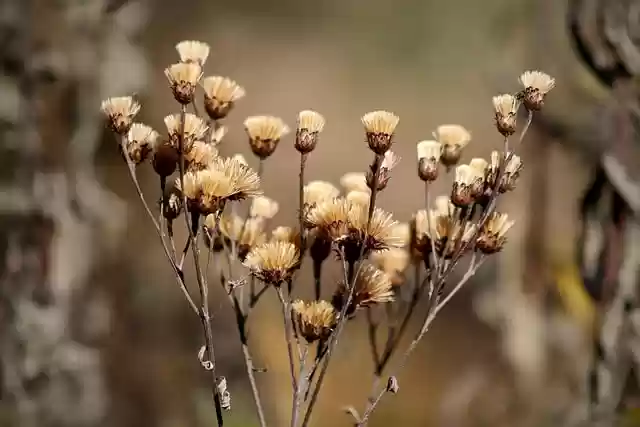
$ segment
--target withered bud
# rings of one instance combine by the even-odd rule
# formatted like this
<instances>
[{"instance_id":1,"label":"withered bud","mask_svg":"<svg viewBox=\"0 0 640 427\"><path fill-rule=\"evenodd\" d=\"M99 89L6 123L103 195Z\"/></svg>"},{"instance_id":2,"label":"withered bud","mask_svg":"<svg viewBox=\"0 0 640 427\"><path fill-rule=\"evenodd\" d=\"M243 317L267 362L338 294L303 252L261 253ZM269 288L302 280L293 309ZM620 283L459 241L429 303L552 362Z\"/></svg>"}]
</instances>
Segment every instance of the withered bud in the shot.
<instances>
[{"instance_id":1,"label":"withered bud","mask_svg":"<svg viewBox=\"0 0 640 427\"><path fill-rule=\"evenodd\" d=\"M484 178L479 176L478 172L468 165L461 165L455 168L455 177L452 191L451 200L453 204L459 207L466 207L472 204L475 200L474 195L476 182Z\"/></svg>"},{"instance_id":2,"label":"withered bud","mask_svg":"<svg viewBox=\"0 0 640 427\"><path fill-rule=\"evenodd\" d=\"M141 106L130 96L123 97L115 97L109 98L101 102L101 111L106 116L108 123L108 127L117 134L123 135L127 133L132 125L133 119L140 110Z\"/></svg>"},{"instance_id":3,"label":"withered bud","mask_svg":"<svg viewBox=\"0 0 640 427\"><path fill-rule=\"evenodd\" d=\"M212 120L219 120L227 116L237 101L245 96L245 89L234 81L226 77L218 76L212 76L203 78L202 85L204 92L204 102L205 110Z\"/></svg>"},{"instance_id":4,"label":"withered bud","mask_svg":"<svg viewBox=\"0 0 640 427\"><path fill-rule=\"evenodd\" d=\"M508 219L508 215L493 212L482 228L476 242L476 247L485 254L492 254L501 250L506 242L506 234L513 225L516 222Z\"/></svg>"},{"instance_id":5,"label":"withered bud","mask_svg":"<svg viewBox=\"0 0 640 427\"><path fill-rule=\"evenodd\" d=\"M298 125L296 133L295 149L302 154L307 154L314 150L317 144L320 132L323 130L325 123L324 117L315 111L306 110L300 112L298 118Z\"/></svg>"},{"instance_id":6,"label":"withered bud","mask_svg":"<svg viewBox=\"0 0 640 427\"><path fill-rule=\"evenodd\" d=\"M378 155L382 155L388 151L393 143L393 138L395 130L399 121L399 117L392 113L387 111L374 111L366 114L361 119L365 129L367 141L370 149Z\"/></svg>"},{"instance_id":7,"label":"withered bud","mask_svg":"<svg viewBox=\"0 0 640 427\"><path fill-rule=\"evenodd\" d=\"M510 153L508 159L500 184L499 191L502 193L515 189L517 181L523 168L523 165L519 156Z\"/></svg>"},{"instance_id":8,"label":"withered bud","mask_svg":"<svg viewBox=\"0 0 640 427\"><path fill-rule=\"evenodd\" d=\"M163 141L156 146L153 156L152 165L157 174L162 177L168 177L176 170L179 159L179 153L176 147L175 147L168 141Z\"/></svg>"},{"instance_id":9,"label":"withered bud","mask_svg":"<svg viewBox=\"0 0 640 427\"><path fill-rule=\"evenodd\" d=\"M329 302L321 300L317 301L305 302L301 300L297 300L291 304L292 313L291 313L296 335L301 335L309 344L318 340L325 340L330 336L337 322L337 318L338 314L336 310Z\"/></svg>"},{"instance_id":10,"label":"withered bud","mask_svg":"<svg viewBox=\"0 0 640 427\"><path fill-rule=\"evenodd\" d=\"M541 109L544 103L545 96L549 91L555 87L555 80L546 73L539 71L526 71L520 76L519 80L524 88L523 94L521 94L524 104L528 111L537 111Z\"/></svg>"},{"instance_id":11,"label":"withered bud","mask_svg":"<svg viewBox=\"0 0 640 427\"><path fill-rule=\"evenodd\" d=\"M489 164L485 159L481 158L475 158L470 161L469 166L473 169L477 176L472 185L472 191L474 199L479 199L484 195L486 182L485 179L489 165Z\"/></svg>"},{"instance_id":12,"label":"withered bud","mask_svg":"<svg viewBox=\"0 0 640 427\"><path fill-rule=\"evenodd\" d=\"M133 123L127 134L126 148L130 159L137 165L141 164L149 155L153 149L159 136L157 132L150 127L141 123Z\"/></svg>"},{"instance_id":13,"label":"withered bud","mask_svg":"<svg viewBox=\"0 0 640 427\"><path fill-rule=\"evenodd\" d=\"M253 116L246 119L244 123L246 133L249 137L249 141L252 152L258 157L263 160L272 155L281 139L285 135L289 133L289 127L279 118L271 116Z\"/></svg>"},{"instance_id":14,"label":"withered bud","mask_svg":"<svg viewBox=\"0 0 640 427\"><path fill-rule=\"evenodd\" d=\"M471 135L469 131L462 126L453 124L455 125L442 125L438 127L434 133L435 139L442 144L442 152L440 160L442 164L449 168L457 164L462 154L462 151L471 140Z\"/></svg>"},{"instance_id":15,"label":"withered bud","mask_svg":"<svg viewBox=\"0 0 640 427\"><path fill-rule=\"evenodd\" d=\"M388 150L384 155L384 157L380 165L378 174L377 191L381 191L385 189L391 177L391 171L399 162L401 158L392 151ZM371 190L373 190L374 184L374 173L376 168L375 161L374 164L370 165L370 169L366 176L367 187Z\"/></svg>"},{"instance_id":16,"label":"withered bud","mask_svg":"<svg viewBox=\"0 0 640 427\"><path fill-rule=\"evenodd\" d=\"M510 94L503 94L492 98L495 114L495 123L498 130L503 136L507 137L513 135L516 130L516 124L517 112L519 104L517 98Z\"/></svg>"},{"instance_id":17,"label":"withered bud","mask_svg":"<svg viewBox=\"0 0 640 427\"><path fill-rule=\"evenodd\" d=\"M165 74L168 80L175 99L181 104L185 105L191 103L194 97L197 84L202 75L202 71L201 66L196 63L176 63L165 69Z\"/></svg>"},{"instance_id":18,"label":"withered bud","mask_svg":"<svg viewBox=\"0 0 640 427\"><path fill-rule=\"evenodd\" d=\"M439 171L439 164L442 151L442 144L436 141L430 140L420 141L417 145L418 165L418 175L422 181L427 182L435 181L437 179Z\"/></svg>"},{"instance_id":19,"label":"withered bud","mask_svg":"<svg viewBox=\"0 0 640 427\"><path fill-rule=\"evenodd\" d=\"M394 376L390 376L387 383L386 390L388 392L395 394L399 391L399 385L396 377Z\"/></svg>"}]
</instances>

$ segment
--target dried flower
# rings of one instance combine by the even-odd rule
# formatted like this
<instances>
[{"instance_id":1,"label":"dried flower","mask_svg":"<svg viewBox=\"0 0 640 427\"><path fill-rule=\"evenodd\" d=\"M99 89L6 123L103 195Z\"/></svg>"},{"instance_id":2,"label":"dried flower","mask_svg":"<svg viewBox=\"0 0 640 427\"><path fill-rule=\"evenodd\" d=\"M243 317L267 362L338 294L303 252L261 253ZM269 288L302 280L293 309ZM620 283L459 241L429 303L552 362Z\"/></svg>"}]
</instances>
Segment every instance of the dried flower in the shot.
<instances>
[{"instance_id":1,"label":"dried flower","mask_svg":"<svg viewBox=\"0 0 640 427\"><path fill-rule=\"evenodd\" d=\"M278 203L272 199L264 196L260 196L253 198L250 210L250 216L253 217L263 219L272 219L277 213L279 209Z\"/></svg>"},{"instance_id":2,"label":"dried flower","mask_svg":"<svg viewBox=\"0 0 640 427\"><path fill-rule=\"evenodd\" d=\"M226 201L240 200L261 194L259 177L252 169L232 159L218 160L210 165L208 169L197 171L189 171L184 176L184 187L183 191L189 203L189 210L205 215L217 213L223 206Z\"/></svg>"},{"instance_id":3,"label":"dried flower","mask_svg":"<svg viewBox=\"0 0 640 427\"><path fill-rule=\"evenodd\" d=\"M410 260L409 252L405 249L399 248L392 248L388 250L373 253L371 257L372 263L389 276L393 285L398 286L404 282L404 272L408 267Z\"/></svg>"},{"instance_id":4,"label":"dried flower","mask_svg":"<svg viewBox=\"0 0 640 427\"><path fill-rule=\"evenodd\" d=\"M214 145L200 141L195 141L190 148L184 155L187 170L200 170L208 168L210 164L218 158L218 151Z\"/></svg>"},{"instance_id":5,"label":"dried flower","mask_svg":"<svg viewBox=\"0 0 640 427\"><path fill-rule=\"evenodd\" d=\"M170 141L176 148L180 149L180 142L182 131L184 131L184 139L182 149L186 152L190 151L191 146L195 141L204 139L208 128L207 124L202 119L195 115L187 112L184 116L184 129L182 129L181 114L168 115L163 119L168 131Z\"/></svg>"},{"instance_id":6,"label":"dried flower","mask_svg":"<svg viewBox=\"0 0 640 427\"><path fill-rule=\"evenodd\" d=\"M277 241L272 241L253 248L245 258L244 264L250 271L252 275L261 280L266 284L275 286L279 286L283 283L288 281L299 264L299 252L296 246L292 243Z\"/></svg>"},{"instance_id":7,"label":"dried flower","mask_svg":"<svg viewBox=\"0 0 640 427\"><path fill-rule=\"evenodd\" d=\"M393 286L390 278L387 274L370 264L366 264L360 270L355 282L355 286L352 299L346 311L346 315L353 315L358 308L370 306L376 304L392 302L394 298ZM337 310L341 311L348 299L349 291L346 284L341 283L338 288L332 299L332 303Z\"/></svg>"},{"instance_id":8,"label":"dried flower","mask_svg":"<svg viewBox=\"0 0 640 427\"><path fill-rule=\"evenodd\" d=\"M293 321L297 334L301 335L309 344L318 340L326 340L330 335L337 322L337 313L335 309L331 304L324 300L307 302L301 300L297 300L291 304Z\"/></svg>"},{"instance_id":9,"label":"dried flower","mask_svg":"<svg viewBox=\"0 0 640 427\"><path fill-rule=\"evenodd\" d=\"M210 50L209 44L198 41L187 40L179 42L175 47L178 52L181 62L186 63L194 63L202 67L205 63L208 57Z\"/></svg>"},{"instance_id":10,"label":"dried flower","mask_svg":"<svg viewBox=\"0 0 640 427\"><path fill-rule=\"evenodd\" d=\"M351 207L351 203L343 198L329 198L315 204L308 212L306 217L309 227L314 227L324 236L331 240L340 240L345 238L348 233L348 218Z\"/></svg>"},{"instance_id":11,"label":"dried flower","mask_svg":"<svg viewBox=\"0 0 640 427\"><path fill-rule=\"evenodd\" d=\"M261 159L265 159L272 155L276 148L281 138L289 132L289 129L283 121L279 118L271 116L253 116L246 119L244 123L245 129L248 135L251 148L254 154Z\"/></svg>"},{"instance_id":12,"label":"dried flower","mask_svg":"<svg viewBox=\"0 0 640 427\"><path fill-rule=\"evenodd\" d=\"M471 134L463 126L452 124L454 125L443 125L439 126L434 134L435 139L442 144L442 152L440 162L448 168L458 163L462 153L462 151L471 140Z\"/></svg>"},{"instance_id":13,"label":"dried flower","mask_svg":"<svg viewBox=\"0 0 640 427\"><path fill-rule=\"evenodd\" d=\"M215 130L215 131L210 132L209 144L218 145L222 140L226 134L228 129L224 126L218 126Z\"/></svg>"},{"instance_id":14,"label":"dried flower","mask_svg":"<svg viewBox=\"0 0 640 427\"><path fill-rule=\"evenodd\" d=\"M141 109L140 104L131 97L129 95L124 97L112 97L101 102L101 110L107 118L109 128L116 133L123 135L127 133L132 125L133 119Z\"/></svg>"},{"instance_id":15,"label":"dried flower","mask_svg":"<svg viewBox=\"0 0 640 427\"><path fill-rule=\"evenodd\" d=\"M154 154L152 160L152 165L156 173L161 177L165 178L171 175L176 170L179 159L179 153L176 147L168 141L162 141L161 143L157 144L154 150Z\"/></svg>"},{"instance_id":16,"label":"dried flower","mask_svg":"<svg viewBox=\"0 0 640 427\"><path fill-rule=\"evenodd\" d=\"M358 205L367 206L368 208L370 201L370 193L366 192L358 191L349 191L346 196L346 200L353 204Z\"/></svg>"},{"instance_id":17,"label":"dried flower","mask_svg":"<svg viewBox=\"0 0 640 427\"><path fill-rule=\"evenodd\" d=\"M248 166L248 163L245 158L242 154L236 154L232 156L232 159L246 166Z\"/></svg>"},{"instance_id":18,"label":"dried flower","mask_svg":"<svg viewBox=\"0 0 640 427\"><path fill-rule=\"evenodd\" d=\"M133 123L128 132L127 137L126 147L129 158L137 165L145 161L151 152L152 152L158 138L158 133L150 127L141 123Z\"/></svg>"},{"instance_id":19,"label":"dried flower","mask_svg":"<svg viewBox=\"0 0 640 427\"><path fill-rule=\"evenodd\" d=\"M250 218L246 220L237 215L229 214L223 214L220 219L219 224L221 235L229 242L233 242L236 246L238 259L243 260L251 249L266 242L266 236L264 232L264 222L256 218ZM205 226L212 230L215 230L215 215L209 215L205 221Z\"/></svg>"},{"instance_id":20,"label":"dried flower","mask_svg":"<svg viewBox=\"0 0 640 427\"><path fill-rule=\"evenodd\" d=\"M472 170L474 170L477 176L472 186L472 191L474 200L480 198L484 195L485 189L486 178L489 166L489 163L485 159L481 158L474 158L470 161L469 165Z\"/></svg>"},{"instance_id":21,"label":"dried flower","mask_svg":"<svg viewBox=\"0 0 640 427\"><path fill-rule=\"evenodd\" d=\"M438 166L440 161L442 150L442 144L433 140L425 140L417 143L418 169L418 174L421 180L428 182L435 181L438 176Z\"/></svg>"},{"instance_id":22,"label":"dried flower","mask_svg":"<svg viewBox=\"0 0 640 427\"><path fill-rule=\"evenodd\" d=\"M517 112L519 105L518 99L514 96L510 94L503 94L492 98L495 114L495 123L498 130L503 136L507 137L515 133L516 129L516 124Z\"/></svg>"},{"instance_id":23,"label":"dried flower","mask_svg":"<svg viewBox=\"0 0 640 427\"><path fill-rule=\"evenodd\" d=\"M317 144L319 135L325 127L325 120L323 116L315 111L307 110L300 112L298 116L298 125L296 133L295 149L302 154L307 154L314 150Z\"/></svg>"},{"instance_id":24,"label":"dried flower","mask_svg":"<svg viewBox=\"0 0 640 427\"><path fill-rule=\"evenodd\" d=\"M300 233L296 230L290 227L286 226L279 226L272 230L271 237L271 241L280 241L292 243L299 247L300 245Z\"/></svg>"},{"instance_id":25,"label":"dried flower","mask_svg":"<svg viewBox=\"0 0 640 427\"><path fill-rule=\"evenodd\" d=\"M212 120L218 120L227 116L235 103L235 102L245 96L245 89L234 81L226 77L218 76L210 76L203 79L201 84L204 90L204 104L206 112Z\"/></svg>"},{"instance_id":26,"label":"dried flower","mask_svg":"<svg viewBox=\"0 0 640 427\"><path fill-rule=\"evenodd\" d=\"M470 205L475 201L474 197L476 193L476 189L484 183L484 175L481 175L478 170L475 169L468 165L461 165L456 167L451 199L454 205L461 207L466 207Z\"/></svg>"},{"instance_id":27,"label":"dried flower","mask_svg":"<svg viewBox=\"0 0 640 427\"><path fill-rule=\"evenodd\" d=\"M364 244L364 254L366 255L373 251L385 250L391 247L402 247L405 242L402 239L396 232L397 221L393 220L393 216L389 213L379 208L375 208L370 221L368 219L368 206L358 205L352 205L348 212L348 226L349 234L347 238L342 244L348 261L353 262L359 258Z\"/></svg>"},{"instance_id":28,"label":"dried flower","mask_svg":"<svg viewBox=\"0 0 640 427\"><path fill-rule=\"evenodd\" d=\"M364 125L368 144L370 149L378 155L382 155L391 148L392 143L395 130L399 121L399 117L392 113L387 111L373 111L364 115L361 120Z\"/></svg>"},{"instance_id":29,"label":"dried flower","mask_svg":"<svg viewBox=\"0 0 640 427\"><path fill-rule=\"evenodd\" d=\"M545 96L549 91L555 87L555 80L546 73L539 71L526 71L520 76L519 81L524 86L523 102L528 111L536 111L541 109L544 103Z\"/></svg>"},{"instance_id":30,"label":"dried flower","mask_svg":"<svg viewBox=\"0 0 640 427\"><path fill-rule=\"evenodd\" d=\"M476 242L476 247L485 254L492 254L501 250L506 242L506 234L513 225L516 222L508 219L508 215L493 212L482 228Z\"/></svg>"},{"instance_id":31,"label":"dried flower","mask_svg":"<svg viewBox=\"0 0 640 427\"><path fill-rule=\"evenodd\" d=\"M197 84L202 76L202 71L201 66L195 63L176 63L165 69L165 75L169 81L174 97L178 102L184 105L191 103L194 97Z\"/></svg>"},{"instance_id":32,"label":"dried flower","mask_svg":"<svg viewBox=\"0 0 640 427\"><path fill-rule=\"evenodd\" d=\"M520 157L511 153L500 183L499 191L502 193L515 189L516 184L522 170L523 166Z\"/></svg>"},{"instance_id":33,"label":"dried flower","mask_svg":"<svg viewBox=\"0 0 640 427\"><path fill-rule=\"evenodd\" d=\"M401 158L392 151L390 150L385 153L379 169L378 175L377 190L381 191L385 189L390 179L391 175L390 176L391 171L399 162ZM372 164L369 172L366 177L368 189L372 189L374 184L374 180L375 164Z\"/></svg>"}]
</instances>

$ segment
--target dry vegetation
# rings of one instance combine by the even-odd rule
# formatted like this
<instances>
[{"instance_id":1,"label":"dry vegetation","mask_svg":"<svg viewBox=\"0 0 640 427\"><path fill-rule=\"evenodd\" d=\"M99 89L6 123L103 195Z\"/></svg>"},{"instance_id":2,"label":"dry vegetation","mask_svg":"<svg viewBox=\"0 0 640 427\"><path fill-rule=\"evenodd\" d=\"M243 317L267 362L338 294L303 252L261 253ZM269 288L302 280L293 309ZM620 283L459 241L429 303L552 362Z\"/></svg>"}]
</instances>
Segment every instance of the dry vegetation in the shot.
<instances>
[{"instance_id":1,"label":"dry vegetation","mask_svg":"<svg viewBox=\"0 0 640 427\"><path fill-rule=\"evenodd\" d=\"M256 171L239 155L227 158L217 154L226 130L222 123L246 91L233 80L220 76L202 77L210 47L203 42L185 41L176 45L180 61L164 70L179 110L165 118L166 131L161 133L133 120L141 107L133 97L114 97L103 102L102 109L115 135L140 199L160 239L178 285L194 314L201 319L204 343L198 357L210 378L219 426L224 424L224 411L232 407L223 366L216 365L210 310L209 285L222 286L237 320L238 335L261 427L268 424L256 380L261 374L253 365L247 330L254 308L266 292L276 292L281 305L290 370L292 427L308 426L337 345L346 324L357 316L366 316L371 352L375 367L370 397L361 410L347 407L356 426L365 426L385 394L400 391L396 376L441 310L491 255L503 250L507 233L515 222L495 209L499 196L515 189L523 163L515 153L555 80L537 70L520 75L521 92L493 97L496 127L504 141L503 150L490 153L489 160L474 158L467 164L458 164L472 134L460 125L438 125L431 140L417 142L417 176L424 184L424 203L409 223L399 223L391 214L376 206L377 195L385 189L401 159L393 152L394 134L400 118L389 111L374 111L363 115L364 136L372 161L366 173L347 173L340 182L342 190L327 181L305 181L305 166L320 139L326 121L320 113L306 110L299 113L292 143L300 154L298 224L275 226L270 222L278 210L278 202L261 194L261 177L270 157L291 130L280 117L252 116L243 122L251 149L258 161ZM149 162L160 178L159 204L149 203L138 184L137 168ZM302 263L313 264L313 300L295 299ZM429 192L433 182L453 175L450 194L435 197ZM343 273L339 283L331 283L321 274L328 263L338 263ZM413 317L421 317L421 325L407 348L400 345ZM189 237L182 244L173 237L176 221L185 226ZM185 261L193 257L195 277L185 277ZM516 121L520 109L526 111L526 121L519 131ZM426 300L426 310L415 309ZM196 97L198 91L203 92L203 103Z\"/></svg>"}]
</instances>

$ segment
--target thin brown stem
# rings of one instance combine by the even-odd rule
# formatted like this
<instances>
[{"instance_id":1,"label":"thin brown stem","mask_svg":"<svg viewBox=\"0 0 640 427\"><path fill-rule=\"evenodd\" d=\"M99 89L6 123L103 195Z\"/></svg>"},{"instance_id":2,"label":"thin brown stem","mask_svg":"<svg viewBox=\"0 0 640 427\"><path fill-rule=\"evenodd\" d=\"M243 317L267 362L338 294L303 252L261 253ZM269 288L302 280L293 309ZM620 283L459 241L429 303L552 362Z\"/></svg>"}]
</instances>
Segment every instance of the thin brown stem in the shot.
<instances>
[{"instance_id":1,"label":"thin brown stem","mask_svg":"<svg viewBox=\"0 0 640 427\"><path fill-rule=\"evenodd\" d=\"M185 211L185 221L191 245L196 273L196 277L200 294L201 301L200 314L201 322L203 327L206 351L211 370L212 392L215 406L218 426L223 426L224 423L217 385L215 354L213 342L213 335L211 325L211 318L209 310L208 295L208 283L202 271L199 256L199 249L197 244L194 226L191 221L191 216ZM184 156L185 123L186 109L186 105L182 105L181 110L181 115L179 146L179 171L181 188L184 188L185 161ZM183 204L186 210L188 205L185 195L183 193ZM219 222L220 211L215 213L216 222Z\"/></svg>"},{"instance_id":2,"label":"thin brown stem","mask_svg":"<svg viewBox=\"0 0 640 427\"><path fill-rule=\"evenodd\" d=\"M298 217L301 247L300 248L300 253L304 254L306 247L306 239L304 223L304 197L305 169L307 157L307 154L301 154L300 161L299 180L298 197L299 195Z\"/></svg>"},{"instance_id":3,"label":"thin brown stem","mask_svg":"<svg viewBox=\"0 0 640 427\"><path fill-rule=\"evenodd\" d=\"M166 241L163 237L163 233L145 198L139 183L135 169L135 167L126 149L126 141L124 136L121 142L121 148L126 160L130 176L131 179L136 189L139 198L147 214L151 220L153 225L160 240L165 254L174 272L178 284L192 310L196 315L200 315L198 308L190 294L184 280L184 276L180 268L176 265L175 260L171 255L171 252L167 245Z\"/></svg>"},{"instance_id":4,"label":"thin brown stem","mask_svg":"<svg viewBox=\"0 0 640 427\"><path fill-rule=\"evenodd\" d=\"M302 396L305 390L306 384L306 380L307 376L305 370L306 364L306 360L308 355L309 345L305 343L299 359L299 368L298 381L297 386L294 392L293 399L291 422L290 426L295 427L297 426L300 413L300 409L302 402L301 396Z\"/></svg>"},{"instance_id":5,"label":"thin brown stem","mask_svg":"<svg viewBox=\"0 0 640 427\"><path fill-rule=\"evenodd\" d=\"M436 252L434 235L435 237L435 231L432 227L431 208L431 204L430 187L429 182L425 182L425 201L427 213L427 227L429 231L430 238L431 252L432 265L430 267L431 270L439 271L439 263L438 256ZM431 280L430 291L431 292L433 288L433 280Z\"/></svg>"},{"instance_id":6,"label":"thin brown stem","mask_svg":"<svg viewBox=\"0 0 640 427\"><path fill-rule=\"evenodd\" d=\"M281 285L276 288L281 305L284 323L285 335L285 340L287 345L290 373L292 385L292 390L295 395L297 388L297 382L295 370L295 363L293 347L293 341L292 337L294 333L291 323L290 310L290 306L287 300L285 300Z\"/></svg>"}]
</instances>

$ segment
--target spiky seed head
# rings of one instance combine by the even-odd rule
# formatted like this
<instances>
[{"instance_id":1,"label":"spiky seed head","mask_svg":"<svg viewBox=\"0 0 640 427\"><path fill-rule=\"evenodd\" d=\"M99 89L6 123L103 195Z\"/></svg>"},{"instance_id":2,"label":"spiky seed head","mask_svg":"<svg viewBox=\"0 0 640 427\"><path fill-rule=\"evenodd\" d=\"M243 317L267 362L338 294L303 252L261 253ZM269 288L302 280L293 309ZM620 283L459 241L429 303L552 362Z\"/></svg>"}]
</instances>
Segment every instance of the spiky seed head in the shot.
<instances>
[{"instance_id":1,"label":"spiky seed head","mask_svg":"<svg viewBox=\"0 0 640 427\"><path fill-rule=\"evenodd\" d=\"M260 196L253 198L250 210L250 216L253 217L263 219L272 219L277 213L279 209L278 203L274 200L265 196Z\"/></svg>"},{"instance_id":2,"label":"spiky seed head","mask_svg":"<svg viewBox=\"0 0 640 427\"><path fill-rule=\"evenodd\" d=\"M499 191L503 193L515 189L518 179L523 168L523 165L520 157L510 152L510 156L505 168L500 184Z\"/></svg>"},{"instance_id":3,"label":"spiky seed head","mask_svg":"<svg viewBox=\"0 0 640 427\"><path fill-rule=\"evenodd\" d=\"M197 84L203 74L200 66L194 63L176 63L165 69L165 76L166 76L175 99L180 103L184 105L191 103L193 101Z\"/></svg>"},{"instance_id":4,"label":"spiky seed head","mask_svg":"<svg viewBox=\"0 0 640 427\"><path fill-rule=\"evenodd\" d=\"M467 146L471 139L471 135L469 131L461 125L453 124L439 126L434 133L434 138L442 144L442 152L440 162L448 168L457 164L461 156L463 148Z\"/></svg>"},{"instance_id":5,"label":"spiky seed head","mask_svg":"<svg viewBox=\"0 0 640 427\"><path fill-rule=\"evenodd\" d=\"M395 130L399 121L399 117L392 112L384 111L373 111L364 115L361 119L364 126L367 140L370 149L378 155L382 155L392 147Z\"/></svg>"},{"instance_id":6,"label":"spiky seed head","mask_svg":"<svg viewBox=\"0 0 640 427\"><path fill-rule=\"evenodd\" d=\"M355 286L352 299L346 311L347 316L353 315L358 308L367 307L372 305L392 302L394 299L394 293L391 278L387 274L371 264L366 264L361 268L355 281ZM348 300L349 290L345 284L341 282L332 299L332 303L337 311L341 311Z\"/></svg>"},{"instance_id":7,"label":"spiky seed head","mask_svg":"<svg viewBox=\"0 0 640 427\"><path fill-rule=\"evenodd\" d=\"M168 141L160 141L155 147L153 152L152 165L156 173L161 177L165 178L173 174L177 167L177 164L179 160L179 153L176 147Z\"/></svg>"},{"instance_id":8,"label":"spiky seed head","mask_svg":"<svg viewBox=\"0 0 640 427\"><path fill-rule=\"evenodd\" d=\"M317 232L324 236L328 239L334 241L339 241L346 238L349 232L348 222L349 220L349 213L352 203L343 198L328 198L313 205L309 210L306 216L306 221L309 228L316 228Z\"/></svg>"},{"instance_id":9,"label":"spiky seed head","mask_svg":"<svg viewBox=\"0 0 640 427\"><path fill-rule=\"evenodd\" d=\"M175 47L179 55L181 63L194 63L202 67L205 63L210 52L210 46L206 43L200 41L186 40L178 43Z\"/></svg>"},{"instance_id":10,"label":"spiky seed head","mask_svg":"<svg viewBox=\"0 0 640 427\"><path fill-rule=\"evenodd\" d=\"M304 204L309 205L314 205L324 201L337 198L341 192L332 184L325 181L316 180L310 182L305 185L303 190L304 194Z\"/></svg>"},{"instance_id":11,"label":"spiky seed head","mask_svg":"<svg viewBox=\"0 0 640 427\"><path fill-rule=\"evenodd\" d=\"M147 125L140 123L133 123L127 134L126 147L129 158L133 161L134 164L138 165L145 161L153 150L159 136L157 132Z\"/></svg>"},{"instance_id":12,"label":"spiky seed head","mask_svg":"<svg viewBox=\"0 0 640 427\"><path fill-rule=\"evenodd\" d=\"M101 111L106 117L109 128L117 134L124 135L128 132L133 122L133 118L139 113L141 105L130 96L126 96L122 97L111 97L101 102Z\"/></svg>"},{"instance_id":13,"label":"spiky seed head","mask_svg":"<svg viewBox=\"0 0 640 427\"><path fill-rule=\"evenodd\" d=\"M294 145L297 151L303 154L307 154L314 150L318 142L319 134L323 131L325 124L325 120L322 115L314 111L308 110L304 110L299 113L298 118L295 144Z\"/></svg>"},{"instance_id":14,"label":"spiky seed head","mask_svg":"<svg viewBox=\"0 0 640 427\"><path fill-rule=\"evenodd\" d=\"M451 200L453 204L459 207L466 207L473 203L477 187L484 183L484 174L468 165L460 165L456 167Z\"/></svg>"},{"instance_id":15,"label":"spiky seed head","mask_svg":"<svg viewBox=\"0 0 640 427\"><path fill-rule=\"evenodd\" d=\"M292 243L299 247L300 245L300 233L296 230L290 227L286 226L279 226L272 230L271 239L273 241L280 241Z\"/></svg>"},{"instance_id":16,"label":"spiky seed head","mask_svg":"<svg viewBox=\"0 0 640 427\"><path fill-rule=\"evenodd\" d=\"M184 157L187 165L187 170L200 170L208 168L210 164L218 158L218 150L214 145L201 141L195 141L191 146L188 152L184 153Z\"/></svg>"},{"instance_id":17,"label":"spiky seed head","mask_svg":"<svg viewBox=\"0 0 640 427\"><path fill-rule=\"evenodd\" d=\"M289 133L289 128L280 118L272 116L253 116L246 119L244 123L245 130L249 138L249 142L253 153L258 157L263 160L272 155L282 137Z\"/></svg>"},{"instance_id":18,"label":"spiky seed head","mask_svg":"<svg viewBox=\"0 0 640 427\"><path fill-rule=\"evenodd\" d=\"M246 166L248 166L248 163L243 155L238 153L238 154L233 155L232 158L236 161Z\"/></svg>"},{"instance_id":19,"label":"spiky seed head","mask_svg":"<svg viewBox=\"0 0 640 427\"><path fill-rule=\"evenodd\" d=\"M514 225L515 221L509 220L508 215L495 212L493 212L482 228L476 242L476 247L485 254L492 254L501 250L506 242L506 234L513 225Z\"/></svg>"},{"instance_id":20,"label":"spiky seed head","mask_svg":"<svg viewBox=\"0 0 640 427\"><path fill-rule=\"evenodd\" d=\"M204 104L206 112L212 120L219 120L225 118L229 113L236 102L245 96L245 89L236 82L228 77L218 76L210 76L203 79L201 84L204 90Z\"/></svg>"},{"instance_id":21,"label":"spiky seed head","mask_svg":"<svg viewBox=\"0 0 640 427\"><path fill-rule=\"evenodd\" d=\"M503 95L494 96L492 99L495 117L495 124L499 132L506 137L513 135L516 130L517 111L519 106L518 98L510 94L501 94Z\"/></svg>"},{"instance_id":22,"label":"spiky seed head","mask_svg":"<svg viewBox=\"0 0 640 427\"><path fill-rule=\"evenodd\" d=\"M227 242L232 242L236 244L238 259L243 260L251 249L266 242L266 236L264 232L264 221L256 218L250 218L246 220L234 214L223 214L220 219L220 232ZM209 215L207 218L210 222L205 221L205 225L212 229L215 225L214 221L215 219L213 215Z\"/></svg>"},{"instance_id":23,"label":"spiky seed head","mask_svg":"<svg viewBox=\"0 0 640 427\"><path fill-rule=\"evenodd\" d=\"M519 80L524 88L523 96L523 102L528 111L537 111L541 109L544 103L544 98L549 91L555 87L555 79L543 72L539 71L526 71L520 76Z\"/></svg>"},{"instance_id":24,"label":"spiky seed head","mask_svg":"<svg viewBox=\"0 0 640 427\"><path fill-rule=\"evenodd\" d=\"M273 241L265 243L254 248L247 254L243 264L249 269L251 274L268 285L279 286L291 279L293 273L299 264L299 252L297 247L293 243L278 241Z\"/></svg>"},{"instance_id":25,"label":"spiky seed head","mask_svg":"<svg viewBox=\"0 0 640 427\"><path fill-rule=\"evenodd\" d=\"M296 334L303 337L309 344L318 340L326 340L331 334L337 323L337 319L338 313L331 304L324 300L307 302L301 300L297 300L291 304L292 312L292 316Z\"/></svg>"},{"instance_id":26,"label":"spiky seed head","mask_svg":"<svg viewBox=\"0 0 640 427\"><path fill-rule=\"evenodd\" d=\"M187 112L184 117L184 138L182 150L187 153L194 141L203 140L208 129L208 125L202 119L195 115ZM181 116L180 114L173 114L165 117L164 122L167 128L170 140L176 148L180 149L180 137L182 129Z\"/></svg>"},{"instance_id":27,"label":"spiky seed head","mask_svg":"<svg viewBox=\"0 0 640 427\"><path fill-rule=\"evenodd\" d=\"M372 254L371 259L373 264L388 275L391 279L392 284L395 286L402 284L405 280L404 273L410 262L410 254L406 249L398 248L392 248L386 251L377 252Z\"/></svg>"},{"instance_id":28,"label":"spiky seed head","mask_svg":"<svg viewBox=\"0 0 640 427\"><path fill-rule=\"evenodd\" d=\"M371 192L367 184L367 178L365 173L357 172L350 172L343 175L340 180L340 184L345 192L357 191L362 192Z\"/></svg>"},{"instance_id":29,"label":"spiky seed head","mask_svg":"<svg viewBox=\"0 0 640 427\"><path fill-rule=\"evenodd\" d=\"M395 228L398 223L393 218L391 214L379 208L374 209L370 222L368 216L368 206L358 205L352 205L348 212L348 228L349 234L344 246L348 262L358 260L362 251L366 254L377 251L385 250L394 247L402 247L404 244L402 237L395 233Z\"/></svg>"}]
</instances>

